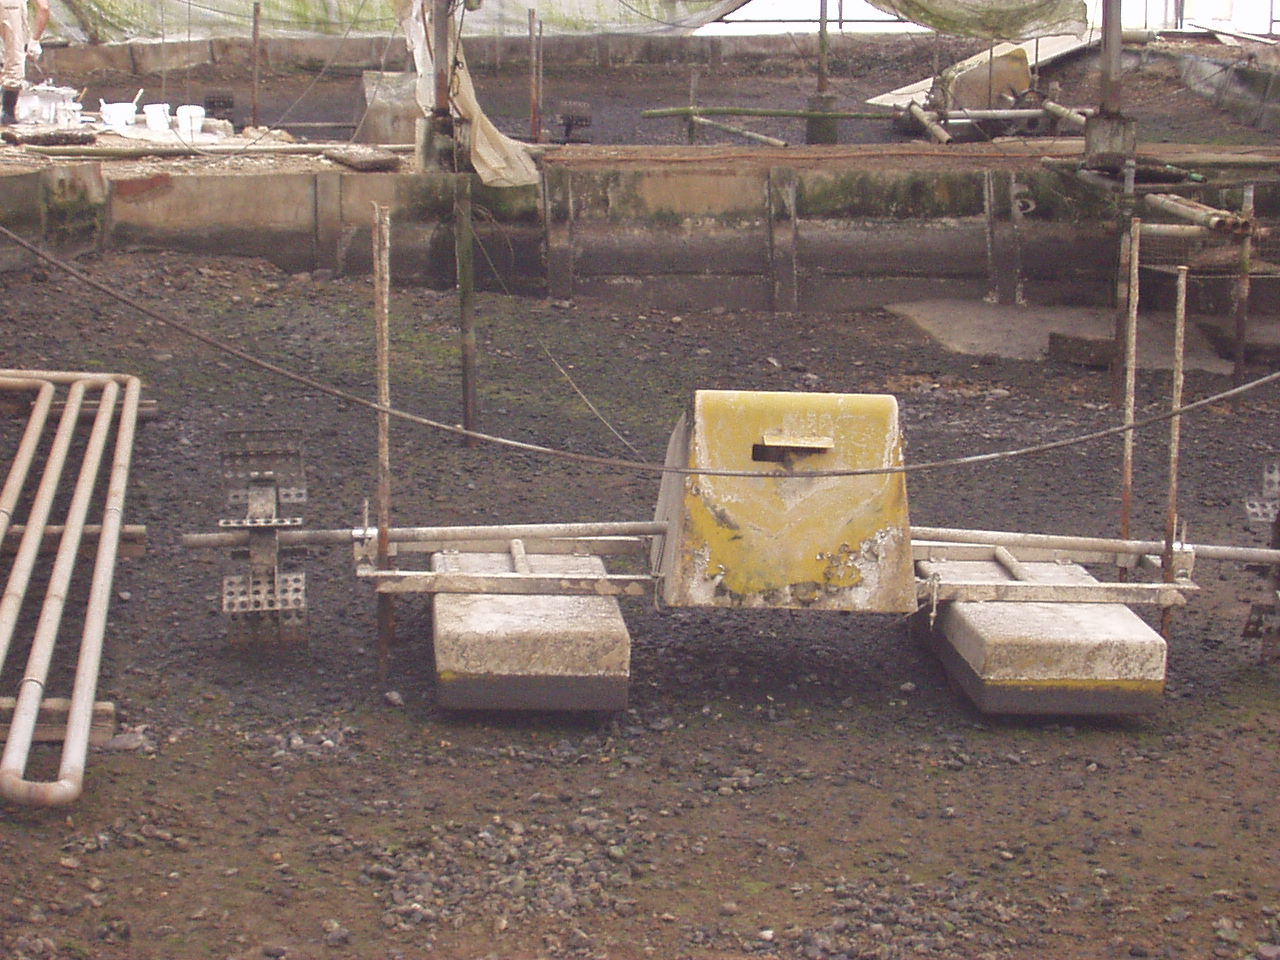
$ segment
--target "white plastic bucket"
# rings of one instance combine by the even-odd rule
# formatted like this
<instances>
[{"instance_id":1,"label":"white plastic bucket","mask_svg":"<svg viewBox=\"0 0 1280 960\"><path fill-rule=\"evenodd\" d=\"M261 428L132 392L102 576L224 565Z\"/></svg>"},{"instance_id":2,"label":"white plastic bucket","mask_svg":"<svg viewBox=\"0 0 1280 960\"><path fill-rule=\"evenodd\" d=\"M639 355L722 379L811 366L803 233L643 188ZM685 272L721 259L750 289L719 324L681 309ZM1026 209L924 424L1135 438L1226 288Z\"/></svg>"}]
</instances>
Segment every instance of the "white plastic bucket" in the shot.
<instances>
[{"instance_id":1,"label":"white plastic bucket","mask_svg":"<svg viewBox=\"0 0 1280 960\"><path fill-rule=\"evenodd\" d=\"M136 108L132 102L114 103L108 103L102 102L101 107L102 122L109 127L121 128L131 125L135 122Z\"/></svg>"},{"instance_id":2,"label":"white plastic bucket","mask_svg":"<svg viewBox=\"0 0 1280 960\"><path fill-rule=\"evenodd\" d=\"M202 131L205 114L205 107L197 105L181 105L176 108L176 116L179 136L184 139L191 139Z\"/></svg>"},{"instance_id":3,"label":"white plastic bucket","mask_svg":"<svg viewBox=\"0 0 1280 960\"><path fill-rule=\"evenodd\" d=\"M170 105L166 103L151 103L143 106L143 112L147 129L153 131L167 131L171 128L170 119Z\"/></svg>"}]
</instances>

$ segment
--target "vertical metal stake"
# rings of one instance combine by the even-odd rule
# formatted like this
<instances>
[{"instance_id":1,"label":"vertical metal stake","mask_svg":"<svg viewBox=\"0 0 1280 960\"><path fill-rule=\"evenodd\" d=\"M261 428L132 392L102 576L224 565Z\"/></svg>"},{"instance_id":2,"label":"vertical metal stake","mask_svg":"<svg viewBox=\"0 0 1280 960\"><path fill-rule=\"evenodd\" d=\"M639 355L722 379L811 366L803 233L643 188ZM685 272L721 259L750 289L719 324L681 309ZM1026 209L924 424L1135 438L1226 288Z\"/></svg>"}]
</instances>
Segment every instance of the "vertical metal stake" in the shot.
<instances>
[{"instance_id":1,"label":"vertical metal stake","mask_svg":"<svg viewBox=\"0 0 1280 960\"><path fill-rule=\"evenodd\" d=\"M993 172L989 169L983 172L983 194L986 231L985 235L989 285L987 294L984 298L985 302L994 304L1000 301L998 264L995 253L995 220Z\"/></svg>"},{"instance_id":2,"label":"vertical metal stake","mask_svg":"<svg viewBox=\"0 0 1280 960\"><path fill-rule=\"evenodd\" d=\"M538 58L536 25L537 21L536 8L528 8L529 58L530 138L533 142L540 142L541 123L539 105L540 101L538 89Z\"/></svg>"}]
</instances>

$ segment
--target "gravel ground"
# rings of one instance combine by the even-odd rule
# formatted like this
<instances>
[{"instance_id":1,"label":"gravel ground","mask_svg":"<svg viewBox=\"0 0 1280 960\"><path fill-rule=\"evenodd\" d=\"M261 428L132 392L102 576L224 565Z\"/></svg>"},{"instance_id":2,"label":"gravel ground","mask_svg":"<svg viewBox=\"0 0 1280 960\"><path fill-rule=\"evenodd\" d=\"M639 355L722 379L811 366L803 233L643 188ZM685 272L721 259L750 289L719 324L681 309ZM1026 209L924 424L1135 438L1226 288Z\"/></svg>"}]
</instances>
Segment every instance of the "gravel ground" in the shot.
<instances>
[{"instance_id":1,"label":"gravel ground","mask_svg":"<svg viewBox=\"0 0 1280 960\"><path fill-rule=\"evenodd\" d=\"M0 955L19 958L612 957L942 958L1275 957L1279 948L1276 667L1256 667L1256 644L1239 639L1248 601L1263 597L1262 578L1234 565L1201 563L1203 593L1175 618L1166 704L1142 720L990 719L973 711L895 617L654 609L647 601L623 604L633 638L632 709L614 716L443 714L435 708L425 602L405 603L389 683L377 682L372 601L340 549L309 556L310 648L253 657L227 648L216 598L224 558L181 549L179 535L216 526L219 437L225 429L293 425L307 435L311 527L355 526L374 487L374 423L367 413L248 367L45 272L5 278L7 364L139 372L161 415L141 428L127 520L149 526L148 555L120 564L101 693L120 706L123 737L91 755L87 794L70 809L0 809L0 853L9 865L0 905ZM1070 435L1114 422L1104 375L1072 367L948 355L884 312L824 316L622 313L595 304L480 297L483 425L494 433L580 451L626 453L549 363L549 351L645 458L658 459L675 416L697 387L893 392L900 397L908 460L918 462ZM141 252L86 260L83 268L157 309L319 380L372 396L371 288L367 279L288 276L261 262ZM397 425L393 433L397 523L647 519L657 492L652 478L496 450ZM910 477L913 522L1107 535L1114 530L1119 449L1099 443L1036 457ZM1196 541L1258 544L1240 506L1275 453L1280 404L1272 388L1190 418L1184 431L1183 511ZM451 422L459 418L454 299L444 293L400 288L393 300L394 398L405 408ZM1146 434L1138 445L1137 533L1157 536L1163 514L1163 438ZM1166 377L1142 375L1140 410L1164 403ZM1190 376L1191 398L1224 388L1223 378ZM41 750L33 774L55 762Z\"/></svg>"}]
</instances>

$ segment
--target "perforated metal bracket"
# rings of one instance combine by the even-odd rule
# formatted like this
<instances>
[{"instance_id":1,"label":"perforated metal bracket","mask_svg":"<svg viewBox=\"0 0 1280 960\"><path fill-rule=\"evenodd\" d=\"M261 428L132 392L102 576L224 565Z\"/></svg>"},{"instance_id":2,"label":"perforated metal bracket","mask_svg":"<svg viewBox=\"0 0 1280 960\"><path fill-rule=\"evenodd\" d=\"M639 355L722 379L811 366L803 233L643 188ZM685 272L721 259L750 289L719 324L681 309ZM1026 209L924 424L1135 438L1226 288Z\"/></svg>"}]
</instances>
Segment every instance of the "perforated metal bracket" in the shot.
<instances>
[{"instance_id":1,"label":"perforated metal bracket","mask_svg":"<svg viewBox=\"0 0 1280 960\"><path fill-rule=\"evenodd\" d=\"M1280 462L1271 462L1264 467L1262 493L1245 499L1245 508L1250 522L1265 523L1271 524L1275 521L1280 503Z\"/></svg>"}]
</instances>

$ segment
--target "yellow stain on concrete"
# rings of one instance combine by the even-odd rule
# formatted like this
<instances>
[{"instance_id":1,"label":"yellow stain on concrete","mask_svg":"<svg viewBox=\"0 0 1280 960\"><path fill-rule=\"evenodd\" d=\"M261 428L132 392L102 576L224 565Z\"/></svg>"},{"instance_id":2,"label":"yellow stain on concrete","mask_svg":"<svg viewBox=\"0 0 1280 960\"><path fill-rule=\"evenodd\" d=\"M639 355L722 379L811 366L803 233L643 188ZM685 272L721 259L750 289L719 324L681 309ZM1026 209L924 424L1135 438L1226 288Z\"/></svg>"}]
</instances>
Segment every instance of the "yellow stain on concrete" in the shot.
<instances>
[{"instance_id":1,"label":"yellow stain on concrete","mask_svg":"<svg viewBox=\"0 0 1280 960\"><path fill-rule=\"evenodd\" d=\"M664 574L664 598L673 605L790 607L906 613L916 608L905 480L901 472L854 477L794 477L793 473L901 466L902 457L896 400L893 396L700 390L695 397L693 425L688 439L687 466L712 470L750 471L758 476L730 477L695 474L683 478L683 498L667 548L671 560Z\"/></svg>"}]
</instances>

